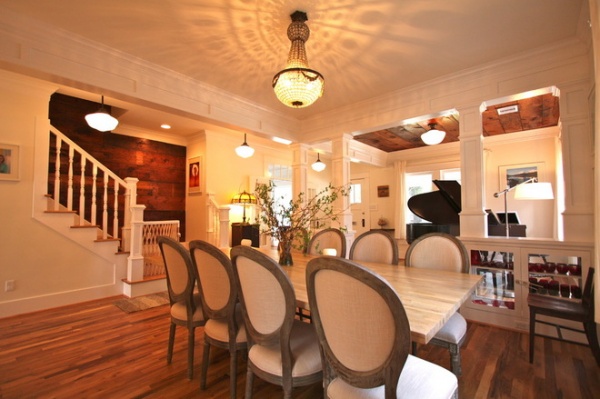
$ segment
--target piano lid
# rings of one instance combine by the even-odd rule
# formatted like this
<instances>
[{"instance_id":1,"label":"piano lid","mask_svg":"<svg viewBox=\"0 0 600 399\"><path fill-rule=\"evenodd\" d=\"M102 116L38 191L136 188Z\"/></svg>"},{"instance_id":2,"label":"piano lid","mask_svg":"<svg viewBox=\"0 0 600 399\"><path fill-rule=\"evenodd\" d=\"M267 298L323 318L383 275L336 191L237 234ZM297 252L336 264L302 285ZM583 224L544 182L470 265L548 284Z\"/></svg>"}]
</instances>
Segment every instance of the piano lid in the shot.
<instances>
[{"instance_id":1,"label":"piano lid","mask_svg":"<svg viewBox=\"0 0 600 399\"><path fill-rule=\"evenodd\" d=\"M461 210L461 186L457 181L451 180L433 180L433 183L438 187L438 191L420 194L415 195L409 199L407 204L410 210L416 215L434 224L459 224L459 214Z\"/></svg>"}]
</instances>

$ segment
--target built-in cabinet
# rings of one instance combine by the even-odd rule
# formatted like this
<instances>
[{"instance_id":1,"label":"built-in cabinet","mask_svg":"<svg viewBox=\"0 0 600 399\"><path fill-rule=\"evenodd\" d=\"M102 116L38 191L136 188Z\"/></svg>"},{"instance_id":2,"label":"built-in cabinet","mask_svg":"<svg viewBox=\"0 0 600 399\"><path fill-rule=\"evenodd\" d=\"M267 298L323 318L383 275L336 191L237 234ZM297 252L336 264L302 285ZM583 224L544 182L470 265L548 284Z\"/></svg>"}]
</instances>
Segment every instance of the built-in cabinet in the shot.
<instances>
[{"instance_id":1,"label":"built-in cabinet","mask_svg":"<svg viewBox=\"0 0 600 399\"><path fill-rule=\"evenodd\" d=\"M462 314L468 319L509 328L529 330L529 313L527 303L527 296L529 292L557 297L567 301L580 301L585 277L591 264L593 249L592 243L574 243L523 238L461 238L470 255L470 273L482 276L482 280L470 299L466 301L461 310Z\"/></svg>"}]
</instances>

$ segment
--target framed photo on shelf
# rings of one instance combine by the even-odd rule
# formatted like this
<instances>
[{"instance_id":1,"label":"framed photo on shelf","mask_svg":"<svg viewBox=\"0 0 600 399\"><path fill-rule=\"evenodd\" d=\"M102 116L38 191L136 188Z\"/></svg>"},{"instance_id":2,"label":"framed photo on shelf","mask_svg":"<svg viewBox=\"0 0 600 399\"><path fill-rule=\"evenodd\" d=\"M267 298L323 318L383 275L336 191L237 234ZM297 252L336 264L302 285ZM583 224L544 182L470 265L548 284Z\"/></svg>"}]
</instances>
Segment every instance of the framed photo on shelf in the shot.
<instances>
[{"instance_id":1,"label":"framed photo on shelf","mask_svg":"<svg viewBox=\"0 0 600 399\"><path fill-rule=\"evenodd\" d=\"M513 187L530 179L535 177L538 181L544 181L544 162L534 162L532 163L523 164L503 165L499 166L499 192L509 187Z\"/></svg>"},{"instance_id":2,"label":"framed photo on shelf","mask_svg":"<svg viewBox=\"0 0 600 399\"><path fill-rule=\"evenodd\" d=\"M202 193L202 186L203 182L202 171L202 157L196 157L188 159L188 194L198 194Z\"/></svg>"},{"instance_id":3,"label":"framed photo on shelf","mask_svg":"<svg viewBox=\"0 0 600 399\"><path fill-rule=\"evenodd\" d=\"M19 146L10 144L0 143L0 181L16 181L20 179L19 174L20 170L19 155Z\"/></svg>"}]
</instances>

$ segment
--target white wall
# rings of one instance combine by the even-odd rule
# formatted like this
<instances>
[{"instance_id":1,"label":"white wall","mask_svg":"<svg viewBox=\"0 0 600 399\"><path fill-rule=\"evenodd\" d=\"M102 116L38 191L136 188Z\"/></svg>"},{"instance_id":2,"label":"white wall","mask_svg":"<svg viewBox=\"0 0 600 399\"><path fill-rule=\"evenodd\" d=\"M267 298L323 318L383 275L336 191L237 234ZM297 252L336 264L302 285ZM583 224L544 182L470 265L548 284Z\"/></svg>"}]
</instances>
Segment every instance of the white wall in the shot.
<instances>
[{"instance_id":1,"label":"white wall","mask_svg":"<svg viewBox=\"0 0 600 399\"><path fill-rule=\"evenodd\" d=\"M0 132L0 143L18 145L20 150L20 181L0 181L0 222L0 317L63 305L106 296L117 295L121 285L115 274L115 266L62 236L34 219L33 201L40 201L33 186L46 178L42 176L34 176L34 157L47 158L47 154L36 154L34 144L38 135L49 137L48 107L50 96L55 88L48 84L0 71L0 119L4 122ZM15 280L15 291L4 292L5 280Z\"/></svg>"}]
</instances>

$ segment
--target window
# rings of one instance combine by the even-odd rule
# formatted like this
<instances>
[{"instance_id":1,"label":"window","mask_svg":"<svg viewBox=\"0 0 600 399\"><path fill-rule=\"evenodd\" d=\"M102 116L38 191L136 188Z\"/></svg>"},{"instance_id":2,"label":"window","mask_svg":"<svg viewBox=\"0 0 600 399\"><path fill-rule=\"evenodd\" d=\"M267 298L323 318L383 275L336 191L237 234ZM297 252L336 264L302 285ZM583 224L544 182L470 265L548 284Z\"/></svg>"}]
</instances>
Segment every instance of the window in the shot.
<instances>
[{"instance_id":1,"label":"window","mask_svg":"<svg viewBox=\"0 0 600 399\"><path fill-rule=\"evenodd\" d=\"M349 196L350 204L358 204L362 203L361 192L362 186L359 182L355 184L351 184L350 187L350 192Z\"/></svg>"}]
</instances>

